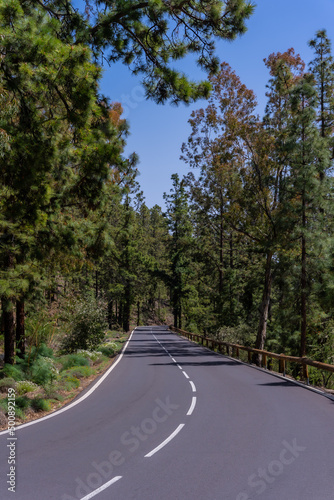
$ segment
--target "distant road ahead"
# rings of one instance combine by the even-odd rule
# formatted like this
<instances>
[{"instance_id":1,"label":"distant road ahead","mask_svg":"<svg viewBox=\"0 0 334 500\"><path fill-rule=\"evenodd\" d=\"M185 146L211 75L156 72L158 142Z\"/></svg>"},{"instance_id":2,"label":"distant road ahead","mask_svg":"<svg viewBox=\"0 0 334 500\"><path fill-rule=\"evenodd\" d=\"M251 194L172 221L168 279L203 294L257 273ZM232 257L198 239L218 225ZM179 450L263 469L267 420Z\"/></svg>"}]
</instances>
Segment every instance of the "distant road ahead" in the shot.
<instances>
[{"instance_id":1,"label":"distant road ahead","mask_svg":"<svg viewBox=\"0 0 334 500\"><path fill-rule=\"evenodd\" d=\"M136 329L120 361L93 393L70 409L45 420L17 429L14 441L5 433L0 434L0 500L71 500L75 499L122 500L334 500L334 401L265 372L239 363L180 338L163 327L142 327ZM16 493L8 491L9 469L8 458L13 451L15 455Z\"/></svg>"}]
</instances>

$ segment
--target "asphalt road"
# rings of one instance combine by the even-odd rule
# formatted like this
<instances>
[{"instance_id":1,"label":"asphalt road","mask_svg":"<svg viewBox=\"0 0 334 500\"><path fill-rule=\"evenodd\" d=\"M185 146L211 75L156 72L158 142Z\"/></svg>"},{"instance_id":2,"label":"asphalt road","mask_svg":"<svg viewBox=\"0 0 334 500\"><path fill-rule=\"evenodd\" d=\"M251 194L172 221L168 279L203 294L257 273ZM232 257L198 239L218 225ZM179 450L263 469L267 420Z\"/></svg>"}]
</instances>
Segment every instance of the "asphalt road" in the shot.
<instances>
[{"instance_id":1,"label":"asphalt road","mask_svg":"<svg viewBox=\"0 0 334 500\"><path fill-rule=\"evenodd\" d=\"M220 500L334 500L334 401L260 370L239 363L180 338L163 327L142 327L135 330L126 349L116 365L98 386L82 400L80 396L70 408L49 418L17 428L14 437L0 432L0 500L79 500ZM9 458L15 459L15 469L10 476ZM11 478L15 484L15 493L8 490Z\"/></svg>"}]
</instances>

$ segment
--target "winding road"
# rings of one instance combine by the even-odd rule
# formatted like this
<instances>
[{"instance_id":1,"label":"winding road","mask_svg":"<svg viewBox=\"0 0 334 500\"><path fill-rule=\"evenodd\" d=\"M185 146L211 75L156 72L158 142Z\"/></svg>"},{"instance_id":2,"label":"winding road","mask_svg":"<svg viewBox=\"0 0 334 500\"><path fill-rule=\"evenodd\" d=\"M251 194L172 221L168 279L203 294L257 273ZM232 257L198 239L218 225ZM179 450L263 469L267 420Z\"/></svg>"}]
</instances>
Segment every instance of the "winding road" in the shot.
<instances>
[{"instance_id":1,"label":"winding road","mask_svg":"<svg viewBox=\"0 0 334 500\"><path fill-rule=\"evenodd\" d=\"M122 353L103 377L70 405L46 418L18 427L12 437L5 431L0 434L0 499L24 500L180 500L334 500L334 401L267 372L210 351L174 334L165 327L140 327L135 329ZM10 490L10 466L8 462L11 456L16 458L11 480L15 478L15 492Z\"/></svg>"}]
</instances>

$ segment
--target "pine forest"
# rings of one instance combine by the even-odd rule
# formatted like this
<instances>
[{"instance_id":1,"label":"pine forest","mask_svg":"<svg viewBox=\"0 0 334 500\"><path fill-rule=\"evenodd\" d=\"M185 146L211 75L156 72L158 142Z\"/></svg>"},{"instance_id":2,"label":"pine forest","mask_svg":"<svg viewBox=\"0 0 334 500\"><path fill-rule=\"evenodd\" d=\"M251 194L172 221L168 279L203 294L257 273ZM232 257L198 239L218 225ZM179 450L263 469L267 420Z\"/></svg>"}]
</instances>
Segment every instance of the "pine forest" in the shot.
<instances>
[{"instance_id":1,"label":"pine forest","mask_svg":"<svg viewBox=\"0 0 334 500\"><path fill-rule=\"evenodd\" d=\"M82 378L96 374L120 351L129 332L138 325L163 324L224 341L334 364L334 63L332 45L324 29L308 36L314 59L305 62L294 49L268 54L264 62L268 75L264 116L258 114L257 95L245 86L231 66L216 59L212 36L231 40L243 33L254 8L248 1L221 2L213 0L188 2L132 1L99 2L87 0L85 13L80 13L69 0L0 0L0 217L1 373L0 425L6 410L5 389L17 386L22 417L29 403L34 410L47 410L65 400L70 391L78 387ZM156 102L190 103L204 97L206 105L189 114L190 136L184 136L180 155L189 172L182 177L177 171L171 177L172 188L163 194L164 206L147 207L141 187L137 154L127 157L124 152L130 125L122 116L122 105L99 92L103 59L109 64L121 62L142 76L146 97ZM209 75L206 82L194 82L172 69L171 62L183 57L192 52ZM316 385L333 387L332 377L311 370L310 381Z\"/></svg>"}]
</instances>

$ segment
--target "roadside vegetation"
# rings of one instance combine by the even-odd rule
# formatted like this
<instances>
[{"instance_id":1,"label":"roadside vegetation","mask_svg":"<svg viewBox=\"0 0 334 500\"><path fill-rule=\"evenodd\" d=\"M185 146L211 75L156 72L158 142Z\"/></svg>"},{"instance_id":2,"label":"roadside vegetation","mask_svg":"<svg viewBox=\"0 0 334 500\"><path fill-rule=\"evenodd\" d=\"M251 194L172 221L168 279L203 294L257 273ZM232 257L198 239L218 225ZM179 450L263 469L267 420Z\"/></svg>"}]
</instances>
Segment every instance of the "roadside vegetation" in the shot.
<instances>
[{"instance_id":1,"label":"roadside vegetation","mask_svg":"<svg viewBox=\"0 0 334 500\"><path fill-rule=\"evenodd\" d=\"M45 339L36 345L29 345L23 357L17 357L15 365L5 364L1 370L0 389L0 428L6 428L7 416L8 388L15 388L16 400L16 424L32 420L57 409L73 399L79 392L89 384L110 365L115 356L121 351L128 335L122 332L106 330L95 345L87 349L71 349L71 353L65 352L61 345L57 347L53 339L53 348L47 346L46 341L50 345L49 339Z\"/></svg>"}]
</instances>

